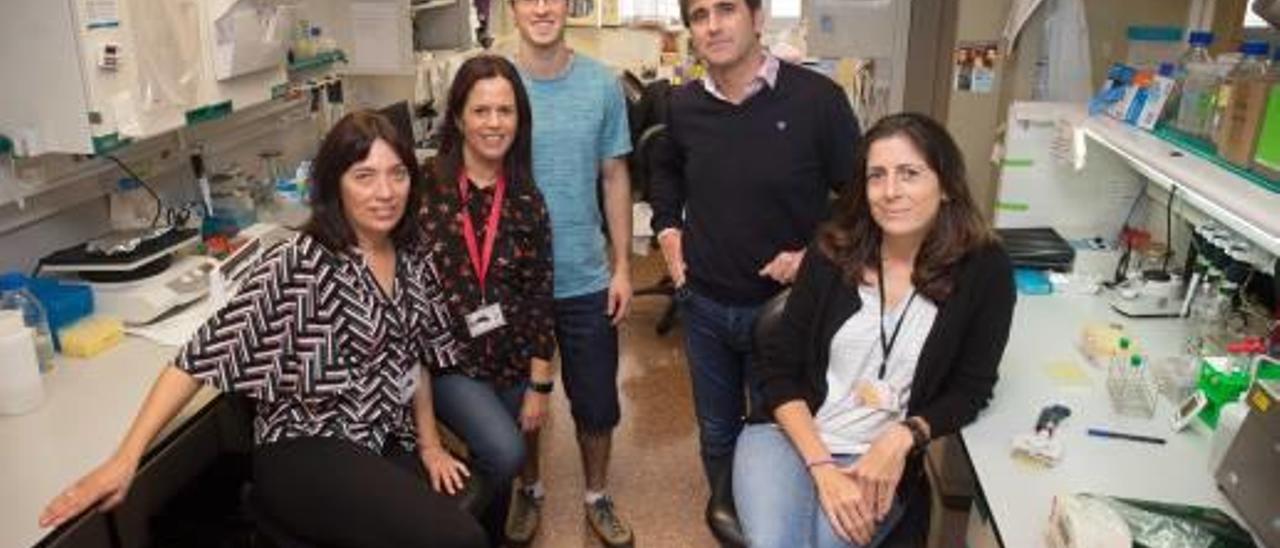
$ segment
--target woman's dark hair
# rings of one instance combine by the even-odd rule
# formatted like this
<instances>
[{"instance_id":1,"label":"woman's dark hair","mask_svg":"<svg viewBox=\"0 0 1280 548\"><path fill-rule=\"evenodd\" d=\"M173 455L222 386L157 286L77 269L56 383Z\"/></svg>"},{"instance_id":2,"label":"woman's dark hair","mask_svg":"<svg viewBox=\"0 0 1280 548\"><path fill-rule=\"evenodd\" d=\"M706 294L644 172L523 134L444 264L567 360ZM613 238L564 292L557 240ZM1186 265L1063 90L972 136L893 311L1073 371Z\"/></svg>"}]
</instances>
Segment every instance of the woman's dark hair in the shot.
<instances>
[{"instance_id":1,"label":"woman's dark hair","mask_svg":"<svg viewBox=\"0 0 1280 548\"><path fill-rule=\"evenodd\" d=\"M922 114L902 113L883 118L868 130L858 146L853 183L837 201L831 219L820 227L818 234L819 249L842 269L846 283L853 285L862 283L866 271L875 269L880 259L880 248L883 232L872 216L867 190L868 153L874 142L893 137L903 137L909 141L937 176L944 199L916 257L911 281L920 293L936 302L943 302L953 290L952 267L968 253L994 241L994 233L975 205L969 190L962 153L943 125Z\"/></svg>"},{"instance_id":2,"label":"woman's dark hair","mask_svg":"<svg viewBox=\"0 0 1280 548\"><path fill-rule=\"evenodd\" d=\"M342 251L357 244L355 233L344 213L341 188L342 176L355 164L367 158L374 142L381 139L391 147L408 172L410 183L404 213L389 235L397 247L405 247L416 240L418 230L415 219L421 206L426 184L415 158L408 136L401 136L391 122L384 116L375 112L362 110L349 113L337 122L322 141L313 163L310 193L311 216L302 230L333 251Z\"/></svg>"},{"instance_id":3,"label":"woman's dark hair","mask_svg":"<svg viewBox=\"0 0 1280 548\"><path fill-rule=\"evenodd\" d=\"M498 56L485 54L471 58L461 65L451 85L441 133L440 147L431 169L434 185L455 185L463 166L463 152L465 138L459 125L459 118L463 115L467 98L478 81L492 78L503 78L511 85L515 98L517 114L517 125L514 139L503 160L503 172L509 184L534 184L531 145L532 112L527 93L515 66L510 61Z\"/></svg>"}]
</instances>

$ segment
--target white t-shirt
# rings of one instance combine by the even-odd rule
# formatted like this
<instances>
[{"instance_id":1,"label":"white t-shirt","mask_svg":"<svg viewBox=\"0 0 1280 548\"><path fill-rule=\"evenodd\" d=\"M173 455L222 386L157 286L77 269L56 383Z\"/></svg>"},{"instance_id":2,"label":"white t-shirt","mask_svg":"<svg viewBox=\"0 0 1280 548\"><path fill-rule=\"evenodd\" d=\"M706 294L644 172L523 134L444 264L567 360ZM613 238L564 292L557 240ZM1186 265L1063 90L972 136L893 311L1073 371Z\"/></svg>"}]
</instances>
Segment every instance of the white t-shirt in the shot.
<instances>
[{"instance_id":1,"label":"white t-shirt","mask_svg":"<svg viewBox=\"0 0 1280 548\"><path fill-rule=\"evenodd\" d=\"M904 418L919 355L933 325L937 312L935 304L921 295L905 298L884 316L884 335L890 340L900 317L902 324L888 359L884 381L890 386L891 398L897 398L892 410L871 408L860 404L854 392L859 380L876 381L883 358L880 329L876 324L881 320L878 288L869 286L858 286L863 305L860 310L845 321L832 338L827 376L828 395L814 417L821 437L832 454L863 454L885 427Z\"/></svg>"}]
</instances>

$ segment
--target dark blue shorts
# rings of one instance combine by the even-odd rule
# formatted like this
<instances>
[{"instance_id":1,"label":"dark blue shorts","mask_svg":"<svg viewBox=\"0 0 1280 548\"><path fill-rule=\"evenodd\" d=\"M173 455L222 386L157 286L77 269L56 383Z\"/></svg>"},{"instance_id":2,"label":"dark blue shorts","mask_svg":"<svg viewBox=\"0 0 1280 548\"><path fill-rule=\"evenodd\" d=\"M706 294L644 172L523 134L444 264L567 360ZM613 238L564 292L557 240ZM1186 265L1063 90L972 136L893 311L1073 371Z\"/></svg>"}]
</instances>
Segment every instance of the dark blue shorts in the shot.
<instances>
[{"instance_id":1,"label":"dark blue shorts","mask_svg":"<svg viewBox=\"0 0 1280 548\"><path fill-rule=\"evenodd\" d=\"M617 331L607 314L608 291L555 300L556 330L562 365L561 376L574 419L580 430L587 432L608 432L619 423L620 413L617 380L619 356Z\"/></svg>"}]
</instances>

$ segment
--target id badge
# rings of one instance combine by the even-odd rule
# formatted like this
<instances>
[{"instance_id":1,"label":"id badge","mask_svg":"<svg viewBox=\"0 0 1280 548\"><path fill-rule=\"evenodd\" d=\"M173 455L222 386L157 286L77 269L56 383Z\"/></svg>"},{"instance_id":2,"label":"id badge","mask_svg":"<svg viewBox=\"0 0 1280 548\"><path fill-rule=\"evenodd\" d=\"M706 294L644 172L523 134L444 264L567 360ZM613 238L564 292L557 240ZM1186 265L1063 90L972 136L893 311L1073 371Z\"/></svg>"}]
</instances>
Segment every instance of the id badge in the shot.
<instances>
[{"instance_id":1,"label":"id badge","mask_svg":"<svg viewBox=\"0 0 1280 548\"><path fill-rule=\"evenodd\" d=\"M853 396L857 405L879 410L893 411L897 410L897 399L891 386L883 380L871 379L864 379L857 382L853 390Z\"/></svg>"},{"instance_id":2,"label":"id badge","mask_svg":"<svg viewBox=\"0 0 1280 548\"><path fill-rule=\"evenodd\" d=\"M473 339L477 338L506 325L505 319L500 305L495 303L481 307L475 311L466 315L465 319L470 335Z\"/></svg>"},{"instance_id":3,"label":"id badge","mask_svg":"<svg viewBox=\"0 0 1280 548\"><path fill-rule=\"evenodd\" d=\"M409 404L421 380L422 370L420 365L414 365L400 380L400 400L401 404Z\"/></svg>"}]
</instances>

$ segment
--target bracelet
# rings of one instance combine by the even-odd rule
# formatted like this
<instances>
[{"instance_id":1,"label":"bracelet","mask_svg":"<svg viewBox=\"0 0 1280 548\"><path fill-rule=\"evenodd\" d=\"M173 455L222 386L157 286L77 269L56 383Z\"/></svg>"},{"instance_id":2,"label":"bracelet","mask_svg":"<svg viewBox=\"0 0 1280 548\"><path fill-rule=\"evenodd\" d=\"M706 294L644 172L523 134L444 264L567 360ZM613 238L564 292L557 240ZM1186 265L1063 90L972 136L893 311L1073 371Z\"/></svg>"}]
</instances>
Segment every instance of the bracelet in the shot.
<instances>
[{"instance_id":1,"label":"bracelet","mask_svg":"<svg viewBox=\"0 0 1280 548\"><path fill-rule=\"evenodd\" d=\"M915 454L923 451L930 440L928 436L924 431L920 424L910 418L907 418L899 422L910 431L913 439L912 447L910 453Z\"/></svg>"},{"instance_id":2,"label":"bracelet","mask_svg":"<svg viewBox=\"0 0 1280 548\"><path fill-rule=\"evenodd\" d=\"M837 462L834 458L829 457L825 458L819 459L812 461L806 462L806 468L810 470L818 466L830 464L833 465L837 464Z\"/></svg>"},{"instance_id":3,"label":"bracelet","mask_svg":"<svg viewBox=\"0 0 1280 548\"><path fill-rule=\"evenodd\" d=\"M540 382L531 382L529 384L529 389L534 392L542 394L549 394L553 391L554 385L554 381Z\"/></svg>"}]
</instances>

